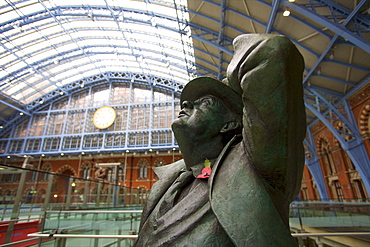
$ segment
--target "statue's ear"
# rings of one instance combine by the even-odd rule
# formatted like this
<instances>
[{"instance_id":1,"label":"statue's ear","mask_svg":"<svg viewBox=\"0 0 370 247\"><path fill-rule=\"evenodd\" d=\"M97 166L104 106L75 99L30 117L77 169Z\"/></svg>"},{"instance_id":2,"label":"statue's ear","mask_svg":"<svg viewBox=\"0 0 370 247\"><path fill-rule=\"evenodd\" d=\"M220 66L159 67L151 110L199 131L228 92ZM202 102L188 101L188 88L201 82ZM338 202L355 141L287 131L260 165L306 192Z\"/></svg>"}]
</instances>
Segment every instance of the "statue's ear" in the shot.
<instances>
[{"instance_id":1,"label":"statue's ear","mask_svg":"<svg viewBox=\"0 0 370 247\"><path fill-rule=\"evenodd\" d=\"M232 130L236 129L240 127L240 122L234 121L230 121L228 122L224 125L220 131L220 133L225 133Z\"/></svg>"}]
</instances>

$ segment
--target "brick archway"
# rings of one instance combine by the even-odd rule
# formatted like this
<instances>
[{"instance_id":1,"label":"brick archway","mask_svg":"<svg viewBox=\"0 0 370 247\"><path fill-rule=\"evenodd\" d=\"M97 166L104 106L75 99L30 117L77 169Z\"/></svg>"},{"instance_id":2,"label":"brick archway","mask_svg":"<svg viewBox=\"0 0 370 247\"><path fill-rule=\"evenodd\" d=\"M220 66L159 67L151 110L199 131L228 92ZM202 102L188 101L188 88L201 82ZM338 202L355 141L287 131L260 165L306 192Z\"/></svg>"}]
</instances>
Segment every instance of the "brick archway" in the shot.
<instances>
[{"instance_id":1,"label":"brick archway","mask_svg":"<svg viewBox=\"0 0 370 247\"><path fill-rule=\"evenodd\" d=\"M359 126L360 134L363 135L368 134L369 132L369 123L370 109L370 105L365 105L362 110L359 119Z\"/></svg>"}]
</instances>

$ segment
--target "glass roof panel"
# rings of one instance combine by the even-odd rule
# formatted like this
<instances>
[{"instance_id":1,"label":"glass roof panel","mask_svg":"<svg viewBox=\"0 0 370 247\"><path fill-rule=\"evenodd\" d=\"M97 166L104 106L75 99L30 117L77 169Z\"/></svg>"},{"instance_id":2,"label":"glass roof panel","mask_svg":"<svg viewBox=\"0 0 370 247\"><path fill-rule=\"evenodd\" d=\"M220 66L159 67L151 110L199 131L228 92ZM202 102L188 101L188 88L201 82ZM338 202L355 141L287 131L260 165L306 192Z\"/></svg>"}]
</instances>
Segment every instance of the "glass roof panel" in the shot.
<instances>
[{"instance_id":1,"label":"glass roof panel","mask_svg":"<svg viewBox=\"0 0 370 247\"><path fill-rule=\"evenodd\" d=\"M162 0L155 3L148 3L144 1L132 1L104 0L81 1L75 0L55 0L43 1L27 0L12 3L14 8L8 5L8 1L0 1L0 13L2 17L1 29L7 26L11 29L3 33L0 49L1 66L0 77L3 94L27 104L50 91L67 84L85 77L109 71L117 71L145 73L170 79L178 82L185 83L190 79L187 70L194 62L194 57L183 53L189 49L186 44L191 42L190 35L180 35L176 12L173 6L173 0ZM186 0L176 0L177 6L186 5ZM54 12L56 6L64 6Z\"/></svg>"}]
</instances>

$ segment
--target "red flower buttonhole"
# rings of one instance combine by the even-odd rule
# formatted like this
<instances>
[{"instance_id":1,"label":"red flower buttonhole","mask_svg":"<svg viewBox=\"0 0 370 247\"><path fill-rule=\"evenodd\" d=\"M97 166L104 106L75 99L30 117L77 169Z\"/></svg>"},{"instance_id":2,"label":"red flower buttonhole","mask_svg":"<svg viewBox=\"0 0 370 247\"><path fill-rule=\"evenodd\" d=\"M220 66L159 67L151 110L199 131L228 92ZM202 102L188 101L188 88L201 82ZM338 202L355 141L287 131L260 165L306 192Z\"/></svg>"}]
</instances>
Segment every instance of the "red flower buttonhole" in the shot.
<instances>
[{"instance_id":1,"label":"red flower buttonhole","mask_svg":"<svg viewBox=\"0 0 370 247\"><path fill-rule=\"evenodd\" d=\"M210 167L211 164L209 160L207 158L204 163L204 167L205 166L202 170L201 174L198 175L197 178L209 178L212 171L212 169Z\"/></svg>"}]
</instances>

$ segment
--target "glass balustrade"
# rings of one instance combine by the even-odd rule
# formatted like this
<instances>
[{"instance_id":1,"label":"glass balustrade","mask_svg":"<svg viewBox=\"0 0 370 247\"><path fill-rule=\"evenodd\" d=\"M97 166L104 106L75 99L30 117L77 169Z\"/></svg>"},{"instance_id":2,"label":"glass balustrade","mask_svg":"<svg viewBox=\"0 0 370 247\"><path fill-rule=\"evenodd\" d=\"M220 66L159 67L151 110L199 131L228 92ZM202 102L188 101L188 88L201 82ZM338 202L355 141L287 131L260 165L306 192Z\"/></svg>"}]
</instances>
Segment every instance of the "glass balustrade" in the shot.
<instances>
[{"instance_id":1,"label":"glass balustrade","mask_svg":"<svg viewBox=\"0 0 370 247\"><path fill-rule=\"evenodd\" d=\"M50 231L64 229L70 230L71 225L78 226L86 225L86 222L96 222L90 223L90 228L82 229L78 230L94 231L94 235L103 228L104 222L99 223L102 216L98 214L86 213L77 215L82 217L69 217L68 213L61 215L61 210L106 210L141 209L145 203L148 191L141 189L132 188L120 186L118 182L112 182L83 179L41 171L3 165L0 165L0 215L1 219L0 230L0 245L12 242L23 240L27 238L27 234L39 231L39 225L43 225L45 229ZM111 234L128 231L125 221L130 217L130 225L137 216L131 219L131 215L118 217L116 212L113 220L104 221L112 229L116 229L114 233L111 230ZM124 223L124 225L119 227L120 223ZM133 224L132 229L137 230Z\"/></svg>"}]
</instances>

